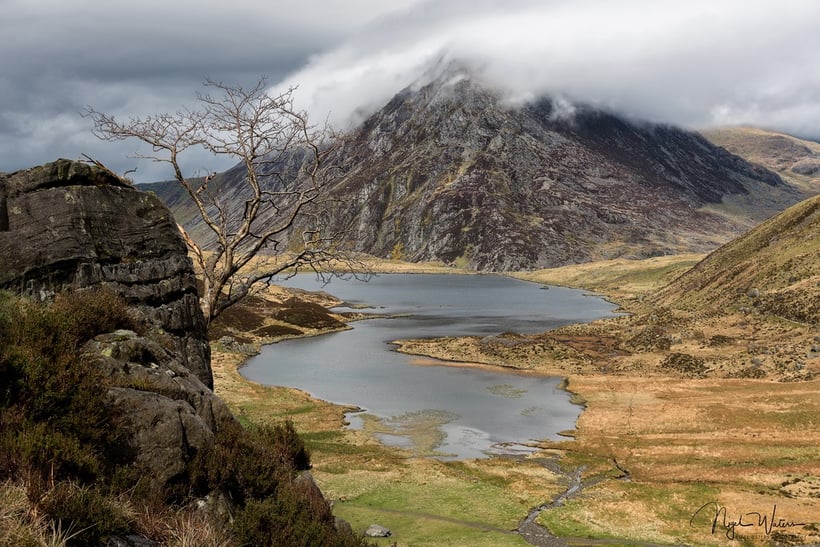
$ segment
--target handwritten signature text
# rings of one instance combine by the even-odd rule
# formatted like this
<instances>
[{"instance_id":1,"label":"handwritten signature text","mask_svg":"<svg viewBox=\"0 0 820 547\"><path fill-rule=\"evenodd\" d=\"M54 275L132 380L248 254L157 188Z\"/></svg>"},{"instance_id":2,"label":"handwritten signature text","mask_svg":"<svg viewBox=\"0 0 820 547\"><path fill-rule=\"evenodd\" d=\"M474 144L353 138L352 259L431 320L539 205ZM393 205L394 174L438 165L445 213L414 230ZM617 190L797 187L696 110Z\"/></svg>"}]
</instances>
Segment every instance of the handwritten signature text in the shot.
<instances>
[{"instance_id":1,"label":"handwritten signature text","mask_svg":"<svg viewBox=\"0 0 820 547\"><path fill-rule=\"evenodd\" d=\"M706 516L711 526L711 531L713 535L719 532L724 533L728 539L733 540L737 532L744 528L761 528L766 535L770 535L776 529L804 526L808 523L795 522L777 515L777 504L772 505L771 512L764 513L756 511L740 512L737 517L731 517L726 507L713 501L704 504L693 514L690 520L690 526L694 527L699 517Z\"/></svg>"}]
</instances>

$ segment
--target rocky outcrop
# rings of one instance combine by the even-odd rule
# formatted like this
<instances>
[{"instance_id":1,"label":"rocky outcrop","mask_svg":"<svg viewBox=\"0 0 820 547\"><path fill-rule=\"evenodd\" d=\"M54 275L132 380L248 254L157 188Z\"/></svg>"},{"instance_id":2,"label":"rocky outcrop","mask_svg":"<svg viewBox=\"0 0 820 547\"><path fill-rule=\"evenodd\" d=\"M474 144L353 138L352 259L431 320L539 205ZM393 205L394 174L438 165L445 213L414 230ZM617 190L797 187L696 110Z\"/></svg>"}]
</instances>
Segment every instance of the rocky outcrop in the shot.
<instances>
[{"instance_id":1,"label":"rocky outcrop","mask_svg":"<svg viewBox=\"0 0 820 547\"><path fill-rule=\"evenodd\" d=\"M197 452L211 444L221 423L235 420L223 402L211 390L213 382L206 328L198 303L194 273L186 249L168 209L155 196L139 191L104 169L66 160L10 174L0 174L0 251L0 288L46 300L57 292L103 287L123 296L144 332L121 331L100 334L80 348L82 359L104 370L112 380L108 395L110 401L120 412L136 468L160 489L185 478L187 466Z\"/></svg>"},{"instance_id":2,"label":"rocky outcrop","mask_svg":"<svg viewBox=\"0 0 820 547\"><path fill-rule=\"evenodd\" d=\"M159 485L166 485L186 475L188 463L196 453L212 444L215 433L223 423L234 419L224 403L195 375L184 366L177 354L164 348L159 342L131 331L123 330L98 336L83 347L82 358L108 373L115 387L109 388L109 397L113 404L124 410L122 427L129 431L129 437L136 449L135 464L139 468L150 472L150 478Z\"/></svg>"},{"instance_id":3,"label":"rocky outcrop","mask_svg":"<svg viewBox=\"0 0 820 547\"><path fill-rule=\"evenodd\" d=\"M151 194L138 191L112 173L100 168L67 160L59 160L39 167L0 176L0 288L45 299L56 292L99 286L109 287L122 296L152 325L162 331L185 366L207 387L213 386L205 323L199 309L195 278L185 245L168 210L161 201Z\"/></svg>"}]
</instances>

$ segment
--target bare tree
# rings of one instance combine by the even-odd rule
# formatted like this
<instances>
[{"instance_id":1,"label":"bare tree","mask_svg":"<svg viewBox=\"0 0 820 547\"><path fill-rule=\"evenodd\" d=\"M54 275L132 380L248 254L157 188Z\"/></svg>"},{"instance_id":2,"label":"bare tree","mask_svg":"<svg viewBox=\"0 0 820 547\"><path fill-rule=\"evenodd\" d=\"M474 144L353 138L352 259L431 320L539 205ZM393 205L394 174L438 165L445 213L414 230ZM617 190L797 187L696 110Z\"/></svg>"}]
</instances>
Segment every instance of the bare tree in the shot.
<instances>
[{"instance_id":1,"label":"bare tree","mask_svg":"<svg viewBox=\"0 0 820 547\"><path fill-rule=\"evenodd\" d=\"M327 161L334 149L328 145L328 128L309 125L307 113L294 108L292 88L278 95L268 94L264 77L250 89L205 79L204 87L214 93L197 94L198 109L183 109L174 114L162 114L120 122L110 115L88 108L85 113L94 121L94 134L105 141L136 139L150 145L152 152L136 156L170 164L175 179L187 193L205 227L207 236L198 241L183 226L179 227L203 278L201 307L208 322L276 276L306 266L316 269L320 263L340 259L351 263L338 248L338 235L323 232L323 213L327 204L325 190L333 175ZM210 172L204 177L187 177L179 161L185 153L198 148L219 156L236 157L242 182L227 195L221 183L227 177Z\"/></svg>"}]
</instances>

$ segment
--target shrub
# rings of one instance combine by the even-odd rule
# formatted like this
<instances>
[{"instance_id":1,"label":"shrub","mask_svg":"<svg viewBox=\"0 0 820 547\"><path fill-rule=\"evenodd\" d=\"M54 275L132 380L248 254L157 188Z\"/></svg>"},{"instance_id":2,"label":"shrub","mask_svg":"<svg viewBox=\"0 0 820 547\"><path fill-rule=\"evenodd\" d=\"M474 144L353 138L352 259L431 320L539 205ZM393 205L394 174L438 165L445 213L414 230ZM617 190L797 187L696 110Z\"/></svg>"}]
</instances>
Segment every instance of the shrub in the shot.
<instances>
[{"instance_id":1,"label":"shrub","mask_svg":"<svg viewBox=\"0 0 820 547\"><path fill-rule=\"evenodd\" d=\"M62 326L69 341L74 343L78 346L101 333L111 332L118 329L127 329L141 332L145 330L145 326L135 319L129 311L126 301L120 296L111 290L104 287L95 289L58 294L51 309L53 313L62 317L65 321Z\"/></svg>"},{"instance_id":2,"label":"shrub","mask_svg":"<svg viewBox=\"0 0 820 547\"><path fill-rule=\"evenodd\" d=\"M0 295L0 399L2 409L0 440L0 478L7 478L22 470L51 479L73 479L86 482L95 480L102 471L120 463L127 457L120 448L125 444L116 427L117 416L105 402L108 380L97 368L79 359L77 350L80 345L98 333L133 325L123 301L105 291L87 291L77 295L58 296L52 307L4 294Z\"/></svg>"},{"instance_id":3,"label":"shrub","mask_svg":"<svg viewBox=\"0 0 820 547\"><path fill-rule=\"evenodd\" d=\"M308 482L299 482L287 481L281 485L274 496L261 500L250 501L236 517L234 524L235 539L239 545L290 547L304 547L316 545L329 546L343 546L364 545L363 541L350 533L346 534L335 529L334 520L329 505L316 488L311 488Z\"/></svg>"},{"instance_id":4,"label":"shrub","mask_svg":"<svg viewBox=\"0 0 820 547\"><path fill-rule=\"evenodd\" d=\"M63 482L56 485L40 503L40 507L54 520L71 529L74 536L71 541L71 545L86 546L96 546L102 544L103 540L113 535L127 535L135 526L124 512L121 504L96 488L79 486L71 483Z\"/></svg>"},{"instance_id":5,"label":"shrub","mask_svg":"<svg viewBox=\"0 0 820 547\"><path fill-rule=\"evenodd\" d=\"M659 364L660 368L675 371L697 377L702 377L709 370L702 358L682 353L671 353Z\"/></svg>"},{"instance_id":6,"label":"shrub","mask_svg":"<svg viewBox=\"0 0 820 547\"><path fill-rule=\"evenodd\" d=\"M195 490L201 494L214 490L223 490L242 503L251 500L261 500L275 493L279 484L290 479L295 471L308 469L310 465L309 454L290 421L275 426L263 425L245 429L237 422L226 422L219 429L212 446L200 452L192 463L190 474Z\"/></svg>"}]
</instances>

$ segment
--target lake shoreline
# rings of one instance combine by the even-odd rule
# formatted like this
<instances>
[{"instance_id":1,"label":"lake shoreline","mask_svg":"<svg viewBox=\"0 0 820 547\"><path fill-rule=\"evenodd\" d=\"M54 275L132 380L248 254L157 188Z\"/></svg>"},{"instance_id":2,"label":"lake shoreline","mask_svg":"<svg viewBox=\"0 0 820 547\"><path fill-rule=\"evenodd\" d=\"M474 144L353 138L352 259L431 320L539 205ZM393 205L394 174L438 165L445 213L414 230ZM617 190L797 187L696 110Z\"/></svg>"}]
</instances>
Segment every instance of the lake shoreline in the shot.
<instances>
[{"instance_id":1,"label":"lake shoreline","mask_svg":"<svg viewBox=\"0 0 820 547\"><path fill-rule=\"evenodd\" d=\"M530 341L554 359L546 368L523 365L526 374L566 377L566 387L585 406L576 424L574 439L538 443L544 454L559 458L562 469L584 468L581 479L594 482L582 498L544 512L536 519L560 537L623 538L628 541L721 545L720 538L710 533L708 523L690 523L693 513L708 500L718 500L727 511L764 509L776 504L779 515L818 526L820 478L816 474L816 450L811 448L820 444L820 431L809 419L820 410L820 380L811 376L820 370L820 360L803 348L811 348L814 333L802 326L729 309L724 316L706 317L684 311L652 310L641 301L640 295L666 282L678 270L670 269L671 260L646 262L653 269L652 280L626 285L615 278L612 301L633 312L631 316L562 327L545 338L532 335ZM364 435L344 428L343 412L324 419L322 429L334 424L338 434L382 455L356 463L334 464L338 456L317 456L317 479L332 498L348 500L336 505L341 516L363 525L373 517L370 507L396 508L395 493L400 491L408 503L421 493L413 486L427 481L426 475L466 469L507 469L510 464L490 459L442 466L428 459L414 459L401 449L376 448ZM806 364L799 374L787 371L763 378L745 377L752 356L765 355L767 361L794 355ZM457 359L442 359L441 341L433 341L416 355L432 354L438 366L466 366ZM527 502L531 506L562 492L557 475ZM400 481L372 472L373 467L397 470L408 457L413 463ZM699 356L712 364L707 370L669 359L676 354ZM812 526L788 530L807 541L818 540ZM405 539L417 537L406 526L396 523L393 528ZM492 369L500 367L468 355L461 360ZM447 486L448 496L462 487L457 480ZM537 283L552 284L550 277L527 279ZM469 528L460 528L455 538L471 533ZM612 351L615 346L630 348L626 353ZM470 504L488 498L469 496ZM580 288L599 291L588 284L578 283ZM460 345L450 342L451 356ZM736 472L725 473L729 461ZM479 346L471 342L467 346L472 352ZM640 522L627 516L642 514ZM373 498L384 487L385 496ZM520 373L506 367L502 371Z\"/></svg>"},{"instance_id":2,"label":"lake shoreline","mask_svg":"<svg viewBox=\"0 0 820 547\"><path fill-rule=\"evenodd\" d=\"M528 370L517 363L489 363L447 355L445 360L433 361L410 356L399 340L391 342L391 337L440 336L450 333L485 333L481 343L519 344L554 326L586 318L609 317L615 306L598 298L589 298L587 292L562 288L542 292L536 284L497 275L461 277L438 275L418 276L390 275L364 283L357 279L324 290L332 290L344 306L370 305L384 317L397 317L396 321L375 320L356 326L353 332L315 342L293 342L276 349L269 348L242 368L243 377L268 385L286 385L300 388L323 400L363 407L384 422L392 446L411 427L403 423L411 417L414 424L419 413L442 411L453 417L440 426L448 433L441 449L459 459L490 456L499 443L513 444L555 439L558 432L573 429L580 412L565 393L554 389L566 376L535 367ZM315 290L319 283L309 276L289 281L289 285L303 291ZM494 385L513 385L518 396L501 399ZM352 427L360 427L361 420L351 416ZM536 333L529 335L510 334L518 330Z\"/></svg>"}]
</instances>

